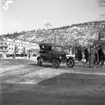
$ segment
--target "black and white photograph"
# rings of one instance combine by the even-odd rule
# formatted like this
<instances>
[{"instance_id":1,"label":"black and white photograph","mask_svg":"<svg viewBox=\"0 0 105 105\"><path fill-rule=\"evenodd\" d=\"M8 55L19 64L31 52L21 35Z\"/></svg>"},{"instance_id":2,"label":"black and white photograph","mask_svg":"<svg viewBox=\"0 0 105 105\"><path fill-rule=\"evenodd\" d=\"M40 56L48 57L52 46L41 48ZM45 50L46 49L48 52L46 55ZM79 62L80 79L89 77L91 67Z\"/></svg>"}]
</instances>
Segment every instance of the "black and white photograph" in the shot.
<instances>
[{"instance_id":1,"label":"black and white photograph","mask_svg":"<svg viewBox=\"0 0 105 105\"><path fill-rule=\"evenodd\" d=\"M105 0L0 0L0 105L105 105Z\"/></svg>"}]
</instances>

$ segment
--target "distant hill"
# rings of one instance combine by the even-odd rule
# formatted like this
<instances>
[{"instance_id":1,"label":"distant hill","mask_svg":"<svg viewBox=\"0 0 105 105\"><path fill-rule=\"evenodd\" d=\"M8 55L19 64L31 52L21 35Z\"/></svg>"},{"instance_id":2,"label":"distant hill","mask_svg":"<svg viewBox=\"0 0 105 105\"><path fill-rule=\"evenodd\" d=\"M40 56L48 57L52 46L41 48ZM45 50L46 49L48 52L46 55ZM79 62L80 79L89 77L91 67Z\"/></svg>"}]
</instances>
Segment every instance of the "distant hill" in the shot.
<instances>
[{"instance_id":1,"label":"distant hill","mask_svg":"<svg viewBox=\"0 0 105 105\"><path fill-rule=\"evenodd\" d=\"M81 39L82 37L84 41L86 39L88 39L88 41L95 38L98 38L98 34L101 29L104 27L101 27L105 25L105 21L92 21L90 22L81 23L77 24L73 24L69 26L65 26L51 29L45 30L46 29L38 30L32 30L28 31L16 32L12 34L8 34L2 35L2 37L7 38L16 39L28 41L33 42L38 42L43 40L48 41L59 42L60 44L64 43L66 44L71 41L72 44L75 41L77 41ZM89 40L88 36L91 37Z\"/></svg>"}]
</instances>

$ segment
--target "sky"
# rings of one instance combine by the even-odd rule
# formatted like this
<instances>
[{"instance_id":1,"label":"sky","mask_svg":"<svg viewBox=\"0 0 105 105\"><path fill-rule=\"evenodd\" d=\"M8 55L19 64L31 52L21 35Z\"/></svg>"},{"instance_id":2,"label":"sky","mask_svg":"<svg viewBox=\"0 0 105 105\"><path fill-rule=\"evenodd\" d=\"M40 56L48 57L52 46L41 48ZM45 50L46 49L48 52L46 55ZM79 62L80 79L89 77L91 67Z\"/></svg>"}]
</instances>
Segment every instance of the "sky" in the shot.
<instances>
[{"instance_id":1,"label":"sky","mask_svg":"<svg viewBox=\"0 0 105 105\"><path fill-rule=\"evenodd\" d=\"M39 29L47 28L43 25L46 24L48 21L51 25L50 28L55 28L73 24L87 22L96 20L100 15L101 14L105 13L105 8L100 8L97 2L97 0L1 0L0 7L0 34L17 32L24 31L24 30L27 31L35 29ZM13 1L11 2L6 2L8 1Z\"/></svg>"}]
</instances>

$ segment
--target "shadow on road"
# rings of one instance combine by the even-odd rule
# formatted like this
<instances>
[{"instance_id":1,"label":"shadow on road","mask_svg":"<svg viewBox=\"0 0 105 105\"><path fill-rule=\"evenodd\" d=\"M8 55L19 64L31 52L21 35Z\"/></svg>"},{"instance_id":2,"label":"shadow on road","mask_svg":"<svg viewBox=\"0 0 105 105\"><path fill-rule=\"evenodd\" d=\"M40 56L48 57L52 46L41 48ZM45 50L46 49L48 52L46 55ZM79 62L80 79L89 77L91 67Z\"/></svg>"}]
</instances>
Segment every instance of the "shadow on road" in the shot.
<instances>
[{"instance_id":1,"label":"shadow on road","mask_svg":"<svg viewBox=\"0 0 105 105\"><path fill-rule=\"evenodd\" d=\"M53 68L51 64L44 64L41 66L36 65L38 64L27 64L29 65L37 67L48 68Z\"/></svg>"},{"instance_id":2,"label":"shadow on road","mask_svg":"<svg viewBox=\"0 0 105 105\"><path fill-rule=\"evenodd\" d=\"M43 81L36 85L34 84L8 84L2 83L1 93L2 97L2 105L104 105L105 103L105 77L103 76L93 76L89 75L73 74L68 74L66 73Z\"/></svg>"}]
</instances>

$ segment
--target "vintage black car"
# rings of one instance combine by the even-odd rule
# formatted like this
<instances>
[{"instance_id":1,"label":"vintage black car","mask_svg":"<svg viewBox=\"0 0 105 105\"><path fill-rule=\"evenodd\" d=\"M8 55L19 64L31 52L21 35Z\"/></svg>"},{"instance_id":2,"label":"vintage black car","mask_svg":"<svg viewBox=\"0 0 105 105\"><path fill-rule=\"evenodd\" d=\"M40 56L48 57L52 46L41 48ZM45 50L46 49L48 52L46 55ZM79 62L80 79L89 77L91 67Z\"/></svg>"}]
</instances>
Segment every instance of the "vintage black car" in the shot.
<instances>
[{"instance_id":1,"label":"vintage black car","mask_svg":"<svg viewBox=\"0 0 105 105\"><path fill-rule=\"evenodd\" d=\"M63 49L63 47L55 44L49 43L39 43L40 51L39 52L39 56L37 58L37 63L39 66L43 66L41 65L45 62L50 63L52 63L53 68L56 68L57 69L61 63L66 63L69 68L72 68L74 65L74 60L72 56L67 56L67 54Z\"/></svg>"}]
</instances>

